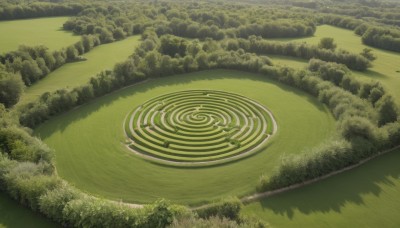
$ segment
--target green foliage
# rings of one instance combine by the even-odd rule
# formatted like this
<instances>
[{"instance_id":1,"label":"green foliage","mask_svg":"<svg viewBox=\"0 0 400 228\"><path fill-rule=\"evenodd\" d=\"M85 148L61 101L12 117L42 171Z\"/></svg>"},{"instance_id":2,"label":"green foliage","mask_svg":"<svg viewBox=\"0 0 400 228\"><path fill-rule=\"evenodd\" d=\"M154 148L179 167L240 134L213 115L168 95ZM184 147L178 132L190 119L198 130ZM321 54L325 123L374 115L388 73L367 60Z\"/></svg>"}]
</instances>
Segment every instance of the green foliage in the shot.
<instances>
[{"instance_id":1,"label":"green foliage","mask_svg":"<svg viewBox=\"0 0 400 228\"><path fill-rule=\"evenodd\" d=\"M329 37L323 37L325 38L321 38L320 43L319 42L318 47L324 49L335 50L337 46L336 43L335 43L333 38Z\"/></svg>"},{"instance_id":2,"label":"green foliage","mask_svg":"<svg viewBox=\"0 0 400 228\"><path fill-rule=\"evenodd\" d=\"M366 44L371 46L380 48L393 51L400 52L400 32L395 30L385 28L373 27L369 27L364 33L362 36L362 41Z\"/></svg>"},{"instance_id":3,"label":"green foliage","mask_svg":"<svg viewBox=\"0 0 400 228\"><path fill-rule=\"evenodd\" d=\"M378 124L381 126L386 124L389 123L397 121L399 117L399 109L397 105L392 96L388 95L386 95L382 97L376 102L376 108L379 115Z\"/></svg>"},{"instance_id":4,"label":"green foliage","mask_svg":"<svg viewBox=\"0 0 400 228\"><path fill-rule=\"evenodd\" d=\"M371 121L367 119L362 117L354 116L355 117L350 117L345 119L341 122L340 131L344 138L350 140L359 137L363 138L368 141L374 142L378 138L377 135L377 128Z\"/></svg>"},{"instance_id":5,"label":"green foliage","mask_svg":"<svg viewBox=\"0 0 400 228\"><path fill-rule=\"evenodd\" d=\"M4 104L7 108L8 108L16 104L19 100L22 94L24 88L24 84L22 80L20 75L6 72L4 71L0 68L0 103Z\"/></svg>"},{"instance_id":6,"label":"green foliage","mask_svg":"<svg viewBox=\"0 0 400 228\"><path fill-rule=\"evenodd\" d=\"M227 198L222 200L219 202L213 203L204 207L204 208L199 209L196 211L199 216L199 217L208 219L208 218L212 217L227 218L229 219L238 221L240 217L240 211L243 205L239 199L235 197L230 197L232 198Z\"/></svg>"},{"instance_id":7,"label":"green foliage","mask_svg":"<svg viewBox=\"0 0 400 228\"><path fill-rule=\"evenodd\" d=\"M71 62L76 60L79 54L78 50L77 50L75 45L67 47L66 51L66 55L67 61Z\"/></svg>"},{"instance_id":8,"label":"green foliage","mask_svg":"<svg viewBox=\"0 0 400 228\"><path fill-rule=\"evenodd\" d=\"M264 40L259 37L251 36L248 40L242 39L236 39L239 43L239 47L248 52L252 52L261 55L267 54L282 55L296 57L309 60L310 59L315 58L326 61L339 63L344 64L349 68L355 70L363 71L370 67L370 61L363 56L358 54L353 53L340 49L339 50L323 49L315 45L311 45L306 43L284 42L280 42L270 41Z\"/></svg>"},{"instance_id":9,"label":"green foliage","mask_svg":"<svg viewBox=\"0 0 400 228\"><path fill-rule=\"evenodd\" d=\"M66 205L71 201L76 200L83 197L81 193L77 190L69 186L65 183L62 183L59 187L45 193L40 196L39 201L40 212L55 221L61 224L68 224L68 220L63 217L63 211Z\"/></svg>"},{"instance_id":10,"label":"green foliage","mask_svg":"<svg viewBox=\"0 0 400 228\"><path fill-rule=\"evenodd\" d=\"M313 150L308 152L301 156L296 156L284 158L277 171L276 171L269 176L264 176L260 178L260 181L257 187L257 191L261 192L269 190L273 190L304 182L311 179L316 178L340 169L357 162L359 158L352 152L352 147L350 143L343 140L336 140L324 144Z\"/></svg>"},{"instance_id":11,"label":"green foliage","mask_svg":"<svg viewBox=\"0 0 400 228\"><path fill-rule=\"evenodd\" d=\"M362 52L359 54L361 55L368 59L368 60L372 61L376 60L377 57L372 53L372 49L368 48L364 48Z\"/></svg>"},{"instance_id":12,"label":"green foliage","mask_svg":"<svg viewBox=\"0 0 400 228\"><path fill-rule=\"evenodd\" d=\"M175 219L173 223L168 227L173 228L185 228L189 227L204 228L246 228L250 227L255 228L262 228L269 227L268 224L258 219L246 218L241 218L240 222L233 221L229 219L216 216L209 217L208 219L198 218L194 216L190 216L192 217L187 217Z\"/></svg>"},{"instance_id":13,"label":"green foliage","mask_svg":"<svg viewBox=\"0 0 400 228\"><path fill-rule=\"evenodd\" d=\"M45 174L47 169L45 164L36 164L28 162L22 162L17 165L11 169L3 177L7 187L6 189L13 198L17 200L22 204L28 206L33 210L38 210L39 206L39 197L47 191L56 188L61 184L60 179L53 175L41 175Z\"/></svg>"}]
</instances>

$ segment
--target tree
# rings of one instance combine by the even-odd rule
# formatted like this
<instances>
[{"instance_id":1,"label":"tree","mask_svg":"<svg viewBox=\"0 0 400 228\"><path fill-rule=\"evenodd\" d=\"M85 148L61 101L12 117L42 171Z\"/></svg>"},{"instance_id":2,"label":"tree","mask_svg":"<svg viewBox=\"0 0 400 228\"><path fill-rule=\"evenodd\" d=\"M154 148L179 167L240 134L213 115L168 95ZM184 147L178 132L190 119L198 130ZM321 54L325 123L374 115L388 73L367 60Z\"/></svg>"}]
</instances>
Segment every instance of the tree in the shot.
<instances>
[{"instance_id":1,"label":"tree","mask_svg":"<svg viewBox=\"0 0 400 228\"><path fill-rule=\"evenodd\" d=\"M117 40L121 40L125 38L126 36L126 34L122 28L118 28L114 30L113 35L114 39Z\"/></svg>"},{"instance_id":2,"label":"tree","mask_svg":"<svg viewBox=\"0 0 400 228\"><path fill-rule=\"evenodd\" d=\"M76 46L69 46L66 51L66 56L68 61L72 61L76 60L76 59L78 56L78 52L76 48L74 47Z\"/></svg>"},{"instance_id":3,"label":"tree","mask_svg":"<svg viewBox=\"0 0 400 228\"><path fill-rule=\"evenodd\" d=\"M364 48L362 52L359 54L361 55L368 59L368 60L372 61L376 59L376 56L372 53L372 49L368 48Z\"/></svg>"},{"instance_id":4,"label":"tree","mask_svg":"<svg viewBox=\"0 0 400 228\"><path fill-rule=\"evenodd\" d=\"M91 50L94 46L94 41L92 37L93 36L85 35L83 36L82 37L82 42L84 49L85 52L87 52Z\"/></svg>"},{"instance_id":5,"label":"tree","mask_svg":"<svg viewBox=\"0 0 400 228\"><path fill-rule=\"evenodd\" d=\"M32 60L25 60L22 62L22 66L21 73L22 78L26 85L29 85L40 79L43 73L41 69L39 67L36 61Z\"/></svg>"},{"instance_id":6,"label":"tree","mask_svg":"<svg viewBox=\"0 0 400 228\"><path fill-rule=\"evenodd\" d=\"M397 106L392 96L388 95L384 95L381 99L376 102L376 108L379 114L379 118L378 122L380 126L384 125L388 123L394 122L398 119L399 111Z\"/></svg>"},{"instance_id":7,"label":"tree","mask_svg":"<svg viewBox=\"0 0 400 228\"><path fill-rule=\"evenodd\" d=\"M337 46L336 43L335 43L333 38L329 37L324 37L323 39L322 37L318 46L323 49L328 49L332 50L336 49Z\"/></svg>"},{"instance_id":8,"label":"tree","mask_svg":"<svg viewBox=\"0 0 400 228\"><path fill-rule=\"evenodd\" d=\"M0 103L2 103L8 108L12 106L18 102L23 92L24 84L22 80L20 75L18 74L9 73L0 69Z\"/></svg>"}]
</instances>

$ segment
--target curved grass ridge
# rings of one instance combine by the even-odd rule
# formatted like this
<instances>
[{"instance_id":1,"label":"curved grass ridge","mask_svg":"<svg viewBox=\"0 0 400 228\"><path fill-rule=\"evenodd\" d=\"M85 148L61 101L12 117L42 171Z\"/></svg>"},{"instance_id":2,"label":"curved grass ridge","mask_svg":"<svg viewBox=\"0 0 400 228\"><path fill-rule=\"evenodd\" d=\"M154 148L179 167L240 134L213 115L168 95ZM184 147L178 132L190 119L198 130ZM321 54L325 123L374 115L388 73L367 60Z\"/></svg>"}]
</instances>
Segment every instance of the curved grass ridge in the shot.
<instances>
[{"instance_id":1,"label":"curved grass ridge","mask_svg":"<svg viewBox=\"0 0 400 228\"><path fill-rule=\"evenodd\" d=\"M150 100L133 110L124 121L124 130L128 138L127 147L136 153L148 159L166 164L189 166L198 166L211 165L234 160L254 153L264 146L266 141L276 132L277 126L272 114L268 109L258 103L243 96L222 91L208 90L187 90L163 95Z\"/></svg>"}]
</instances>

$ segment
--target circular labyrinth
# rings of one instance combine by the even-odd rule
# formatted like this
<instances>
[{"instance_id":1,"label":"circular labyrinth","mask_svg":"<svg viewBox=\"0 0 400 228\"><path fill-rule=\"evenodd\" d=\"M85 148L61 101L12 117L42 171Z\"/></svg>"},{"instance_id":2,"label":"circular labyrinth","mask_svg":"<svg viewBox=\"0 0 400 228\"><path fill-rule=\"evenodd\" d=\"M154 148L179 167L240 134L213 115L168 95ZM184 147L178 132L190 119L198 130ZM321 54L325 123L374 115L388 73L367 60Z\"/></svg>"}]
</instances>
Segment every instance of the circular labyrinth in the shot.
<instances>
[{"instance_id":1,"label":"circular labyrinth","mask_svg":"<svg viewBox=\"0 0 400 228\"><path fill-rule=\"evenodd\" d=\"M276 132L277 126L270 111L258 103L243 96L227 92L202 90L190 90L167 94L150 100L133 110L127 117L124 123L124 129L129 140L128 147L136 153L146 158L178 165L204 165L230 161L253 153L259 150L272 134Z\"/></svg>"}]
</instances>

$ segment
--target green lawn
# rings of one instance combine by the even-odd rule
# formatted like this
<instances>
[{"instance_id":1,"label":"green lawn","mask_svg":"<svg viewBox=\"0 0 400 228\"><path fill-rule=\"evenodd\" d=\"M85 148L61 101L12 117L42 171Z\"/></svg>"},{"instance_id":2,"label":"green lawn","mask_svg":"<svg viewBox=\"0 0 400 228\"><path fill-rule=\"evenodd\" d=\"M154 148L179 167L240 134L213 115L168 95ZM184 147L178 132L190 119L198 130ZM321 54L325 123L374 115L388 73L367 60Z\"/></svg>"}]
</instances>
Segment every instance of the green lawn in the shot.
<instances>
[{"instance_id":1,"label":"green lawn","mask_svg":"<svg viewBox=\"0 0 400 228\"><path fill-rule=\"evenodd\" d=\"M20 103L23 103L31 101L35 99L45 92L49 92L68 87L73 88L77 86L82 85L88 82L90 78L94 76L101 71L107 69L112 69L116 63L126 60L133 52L135 48L139 43L140 36L132 36L120 41L98 46L89 52L83 55L87 59L86 61L70 63L66 64L48 75L44 78L30 87L26 88L25 92L22 97Z\"/></svg>"},{"instance_id":2,"label":"green lawn","mask_svg":"<svg viewBox=\"0 0 400 228\"><path fill-rule=\"evenodd\" d=\"M292 88L266 79L262 76L238 71L214 70L157 79L139 85L133 86L103 97L63 115L54 118L40 126L34 133L55 150L57 170L60 176L79 188L94 194L117 200L142 203L153 201L158 198L163 197L179 203L190 204L208 201L231 195L243 195L253 192L261 174L272 170L278 165L282 156L302 153L305 149L313 147L331 136L335 127L333 118L327 109L314 98ZM266 149L246 159L218 166L203 168L180 168L158 165L142 159L124 147L124 131L122 126L125 116L134 108L146 101L159 95L189 89L221 90L239 94L259 102L272 111L278 124L278 132L271 140Z\"/></svg>"},{"instance_id":3,"label":"green lawn","mask_svg":"<svg viewBox=\"0 0 400 228\"><path fill-rule=\"evenodd\" d=\"M365 48L371 48L377 57L377 58L373 63L373 67L365 72L354 72L354 74L366 80L373 79L380 80L390 92L398 98L398 102L400 105L400 53L392 52L371 47L362 44L361 37L355 35L353 31L327 25L317 26L317 31L313 37L297 39L275 39L282 41L294 41L305 42L315 44L319 43L320 39L324 37L333 37L338 46L338 47L352 52L359 53ZM292 63L297 65L299 60L297 60Z\"/></svg>"},{"instance_id":4,"label":"green lawn","mask_svg":"<svg viewBox=\"0 0 400 228\"><path fill-rule=\"evenodd\" d=\"M53 223L47 219L36 213L27 208L25 208L17 203L6 195L6 194L0 191L0 228L26 228L24 227L36 228L59 227L57 224Z\"/></svg>"},{"instance_id":5,"label":"green lawn","mask_svg":"<svg viewBox=\"0 0 400 228\"><path fill-rule=\"evenodd\" d=\"M400 150L391 153L378 158L356 169L327 179L318 183L285 193L268 198L251 204L245 207L244 214L254 215L267 221L274 227L378 227L398 227L400 223L400 218L399 213L400 209Z\"/></svg>"},{"instance_id":6,"label":"green lawn","mask_svg":"<svg viewBox=\"0 0 400 228\"><path fill-rule=\"evenodd\" d=\"M268 56L272 61L274 65L286 66L298 69L302 69L307 67L308 63L308 60L306 60L294 57L278 55L268 55Z\"/></svg>"},{"instance_id":7,"label":"green lawn","mask_svg":"<svg viewBox=\"0 0 400 228\"><path fill-rule=\"evenodd\" d=\"M4 21L0 22L0 43L0 54L16 50L19 45L27 45L31 46L43 44L51 50L58 50L80 40L80 36L76 36L69 32L62 30L63 23L68 20L68 17L53 17L51 18L46 18L32 19L20 20Z\"/></svg>"}]
</instances>

